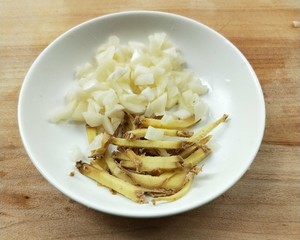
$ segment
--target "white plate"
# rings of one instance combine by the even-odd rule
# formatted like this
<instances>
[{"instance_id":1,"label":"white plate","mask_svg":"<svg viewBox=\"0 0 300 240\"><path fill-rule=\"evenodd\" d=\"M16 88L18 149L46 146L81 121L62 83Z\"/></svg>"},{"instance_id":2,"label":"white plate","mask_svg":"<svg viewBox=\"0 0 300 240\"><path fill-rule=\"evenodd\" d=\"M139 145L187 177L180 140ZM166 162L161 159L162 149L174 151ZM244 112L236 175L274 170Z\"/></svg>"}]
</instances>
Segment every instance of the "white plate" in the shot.
<instances>
[{"instance_id":1,"label":"white plate","mask_svg":"<svg viewBox=\"0 0 300 240\"><path fill-rule=\"evenodd\" d=\"M240 179L252 162L259 148L263 135L265 123L265 108L263 94L258 80L253 70L247 60L235 46L222 36L208 27L196 21L177 15L159 12L135 11L112 14L96 18L74 27L59 37L44 50L34 62L27 74L20 93L18 115L20 132L25 147L33 163L46 179L62 192L71 198L91 208L112 214L133 217L155 217L176 214L198 207L216 198L227 190ZM139 205L128 200L120 195L113 195L106 188L100 187L93 181L79 174L72 177L68 175L74 168L74 162L70 160L69 151L72 146L77 145L85 149L87 144L84 128L70 124L53 124L48 121L50 114L58 107L64 104L63 97L74 81L74 70L77 66L89 61L93 56L97 47L106 41L109 36L116 35L124 42L131 40L146 42L148 35L157 32L166 32L170 38L179 48L182 52L189 68L195 71L210 86L210 91L205 97L210 109L210 121L227 112L230 116L230 120L216 131L214 139L222 146L207 159L202 173L197 176L189 193L178 201L167 203Z\"/></svg>"}]
</instances>

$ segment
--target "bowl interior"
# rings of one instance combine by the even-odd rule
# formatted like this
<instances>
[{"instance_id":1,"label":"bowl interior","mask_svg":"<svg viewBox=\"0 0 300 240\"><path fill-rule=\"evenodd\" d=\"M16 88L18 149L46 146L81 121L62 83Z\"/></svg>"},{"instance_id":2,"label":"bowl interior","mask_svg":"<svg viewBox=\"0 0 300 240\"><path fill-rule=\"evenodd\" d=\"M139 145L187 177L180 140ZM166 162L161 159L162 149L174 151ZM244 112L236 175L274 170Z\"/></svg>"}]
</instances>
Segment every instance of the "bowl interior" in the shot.
<instances>
[{"instance_id":1,"label":"bowl interior","mask_svg":"<svg viewBox=\"0 0 300 240\"><path fill-rule=\"evenodd\" d=\"M97 18L84 23L68 31L51 43L40 55L32 65L24 81L19 98L19 128L24 145L32 161L44 177L57 188L71 198L89 207L105 212L122 216L139 217L153 217L170 215L189 210L202 205L217 197L233 185L245 172L253 160L259 148L263 134L265 121L265 111L262 91L258 80L252 68L243 55L227 40L219 34L202 24L187 18L167 13L138 11L113 14ZM208 121L215 119L225 113L229 114L230 120L214 132L214 139L221 146L205 162L203 172L196 177L189 193L183 198L175 202L168 203L139 205L130 201L119 195L112 195L106 188L98 187L96 183L79 174L71 178L68 173L75 169L74 162L70 158L70 149L74 146L79 146L84 152L87 146L84 127L72 124L52 124L48 120L53 111L64 104L64 95L74 82L74 71L76 67L91 60L98 46L105 42L109 36L116 35L125 43L131 40L146 42L148 35L156 32L166 32L170 38L182 52L189 68L196 72L204 82L208 84L210 91L203 99L208 103L210 112Z\"/></svg>"}]
</instances>

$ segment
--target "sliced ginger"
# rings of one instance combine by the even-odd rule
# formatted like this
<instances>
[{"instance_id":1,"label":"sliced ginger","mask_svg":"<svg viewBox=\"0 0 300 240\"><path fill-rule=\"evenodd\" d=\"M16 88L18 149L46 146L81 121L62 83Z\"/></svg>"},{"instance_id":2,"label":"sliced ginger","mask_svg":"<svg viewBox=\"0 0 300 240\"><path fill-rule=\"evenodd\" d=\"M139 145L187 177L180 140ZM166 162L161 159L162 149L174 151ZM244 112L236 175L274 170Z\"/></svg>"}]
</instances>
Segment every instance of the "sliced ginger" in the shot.
<instances>
[{"instance_id":1,"label":"sliced ginger","mask_svg":"<svg viewBox=\"0 0 300 240\"><path fill-rule=\"evenodd\" d=\"M126 113L125 122L120 125L124 127L118 130L113 136L104 132L100 146L91 152L92 163L77 162L76 166L81 173L94 180L100 184L116 192L137 203L147 203L146 196L151 196L154 205L161 201L169 202L177 200L187 194L192 184L194 176L199 173L202 169L197 165L201 162L213 151L206 145L212 137L209 133L226 120L229 116L225 114L220 118L213 122L208 124L195 134L187 129L196 123L193 117L183 120L173 120L166 123L159 119L140 117L135 117L130 114ZM157 128L162 130L166 136L174 137L174 140L148 140L144 138L149 126ZM90 144L97 134L97 128L87 127L87 136ZM118 149L112 152L108 150L109 145L115 145Z\"/></svg>"}]
</instances>

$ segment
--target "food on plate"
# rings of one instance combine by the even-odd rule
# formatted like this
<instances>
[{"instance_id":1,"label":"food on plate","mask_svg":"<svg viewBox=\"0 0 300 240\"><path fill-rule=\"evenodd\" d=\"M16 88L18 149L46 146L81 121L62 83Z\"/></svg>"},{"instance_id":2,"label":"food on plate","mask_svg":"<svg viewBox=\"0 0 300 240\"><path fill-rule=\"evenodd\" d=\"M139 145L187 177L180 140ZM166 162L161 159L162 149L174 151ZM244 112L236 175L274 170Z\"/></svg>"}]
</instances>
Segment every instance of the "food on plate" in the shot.
<instances>
[{"instance_id":1,"label":"food on plate","mask_svg":"<svg viewBox=\"0 0 300 240\"><path fill-rule=\"evenodd\" d=\"M52 116L52 122L68 121L85 124L86 128L87 141L89 145L89 162L77 161L76 166L80 173L94 180L100 185L108 188L115 193L118 193L137 203L147 203L150 196L154 205L160 201L174 201L184 196L190 190L194 177L203 169L197 165L213 152L207 145L212 137L209 133L228 118L227 114L197 131L191 130L198 124L207 112L207 105L199 98L209 90L191 70L186 69L182 54L170 40L165 33L156 33L148 37L148 43L134 42L123 43L115 36L109 38L107 42L99 47L93 60L79 67L76 72L76 83L65 96L66 105Z\"/></svg>"},{"instance_id":2,"label":"food on plate","mask_svg":"<svg viewBox=\"0 0 300 240\"><path fill-rule=\"evenodd\" d=\"M52 118L52 122L69 121L82 123L105 130L108 134L112 135L124 120L125 112L141 116L135 120L139 122L140 127L150 126L162 128L166 125L170 128L183 129L187 128L199 121L206 111L207 106L199 97L207 92L208 88L200 80L195 73L185 67L182 54L170 40L165 33L156 33L148 37L148 43L130 41L126 44L120 42L116 36L109 37L108 42L99 47L92 61L88 62L77 68L75 76L76 80L65 96L66 105L55 112ZM161 120L152 118L164 116Z\"/></svg>"},{"instance_id":3,"label":"food on plate","mask_svg":"<svg viewBox=\"0 0 300 240\"><path fill-rule=\"evenodd\" d=\"M213 151L205 144L211 139L212 135L207 135L221 123L227 121L228 115L223 115L222 117L213 122L208 124L200 130L189 137L185 137L172 136L176 138L172 141L168 140L146 140L142 134L138 139L128 139L128 135L135 129L140 129L138 125L124 132L123 129L118 129L118 137L106 134L102 134L102 141L98 149L92 150L101 154L96 156L92 155L93 160L89 163L78 161L75 165L82 174L96 181L101 185L113 190L138 203L147 203L147 196L152 197L152 203L155 204L160 201L174 201L184 196L189 190L194 177L202 170L197 166ZM110 145L115 146L114 151L109 150ZM87 125L87 133L92 130ZM127 126L131 124L123 124L123 126ZM145 130L151 127L150 125Z\"/></svg>"}]
</instances>

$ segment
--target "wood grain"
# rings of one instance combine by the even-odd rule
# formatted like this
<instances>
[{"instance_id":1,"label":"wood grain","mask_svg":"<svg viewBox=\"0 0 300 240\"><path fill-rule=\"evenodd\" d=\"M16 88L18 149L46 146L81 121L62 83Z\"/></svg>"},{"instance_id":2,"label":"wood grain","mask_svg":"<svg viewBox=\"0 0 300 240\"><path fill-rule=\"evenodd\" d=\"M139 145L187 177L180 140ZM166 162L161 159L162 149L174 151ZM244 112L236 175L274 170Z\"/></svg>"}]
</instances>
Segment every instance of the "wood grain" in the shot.
<instances>
[{"instance_id":1,"label":"wood grain","mask_svg":"<svg viewBox=\"0 0 300 240\"><path fill-rule=\"evenodd\" d=\"M275 1L244 0L240 1L173 0L169 1L90 0L82 1L71 0L37 1L28 0L20 1L0 0L0 129L0 177L1 181L0 210L0 239L183 239L300 239L300 233L300 97L300 29L292 27L292 21L300 19L300 4L298 0ZM237 46L244 54L255 69L263 89L266 103L267 117L265 134L261 148L251 167L238 183L223 195L206 205L189 212L175 216L156 219L130 219L107 215L87 208L67 198L48 183L34 167L24 149L20 139L17 122L17 106L18 96L25 74L36 57L47 45L63 32L80 23L97 16L113 12L136 9L157 10L177 13L198 20L220 32Z\"/></svg>"}]
</instances>

